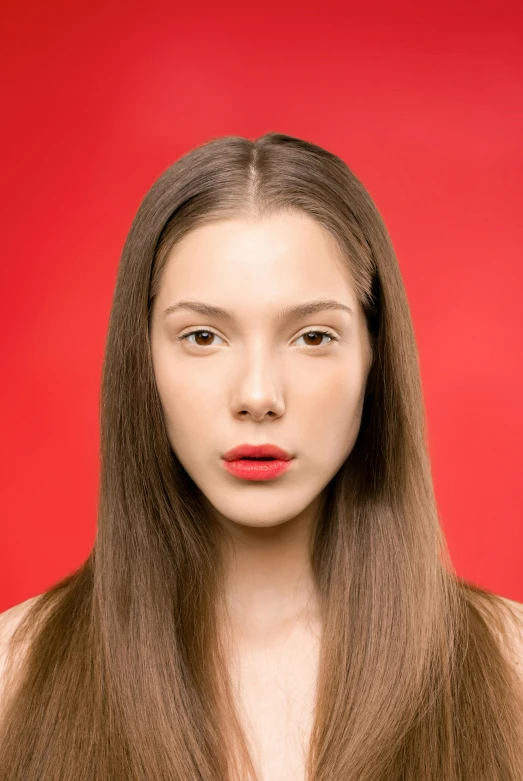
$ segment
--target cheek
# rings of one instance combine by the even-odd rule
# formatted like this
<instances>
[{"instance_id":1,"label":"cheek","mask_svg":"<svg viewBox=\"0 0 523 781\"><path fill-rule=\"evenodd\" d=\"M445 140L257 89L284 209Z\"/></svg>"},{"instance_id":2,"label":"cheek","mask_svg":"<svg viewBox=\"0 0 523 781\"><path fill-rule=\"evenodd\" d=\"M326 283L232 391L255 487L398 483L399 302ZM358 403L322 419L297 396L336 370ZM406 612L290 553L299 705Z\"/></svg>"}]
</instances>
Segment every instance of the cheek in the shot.
<instances>
[{"instance_id":1,"label":"cheek","mask_svg":"<svg viewBox=\"0 0 523 781\"><path fill-rule=\"evenodd\" d=\"M177 451L183 451L193 442L202 442L209 433L210 426L217 413L216 402L212 394L208 376L191 376L190 382L182 370L166 370L160 366L155 367L155 378L167 432L172 447Z\"/></svg>"},{"instance_id":2,"label":"cheek","mask_svg":"<svg viewBox=\"0 0 523 781\"><path fill-rule=\"evenodd\" d=\"M312 375L306 384L303 399L320 414L335 418L340 415L345 416L352 416L354 410L359 407L364 396L365 389L364 374L361 366L347 363L336 367L335 371L329 372L319 372L315 375Z\"/></svg>"},{"instance_id":3,"label":"cheek","mask_svg":"<svg viewBox=\"0 0 523 781\"><path fill-rule=\"evenodd\" d=\"M307 413L302 416L304 424L302 432L307 441L317 443L317 459L324 458L330 462L334 459L343 461L351 451L359 431L364 400L364 386L363 377L349 370L334 373L329 379L323 375L322 380L307 397Z\"/></svg>"},{"instance_id":4,"label":"cheek","mask_svg":"<svg viewBox=\"0 0 523 781\"><path fill-rule=\"evenodd\" d=\"M152 354L154 375L157 388L165 415L171 418L176 417L184 417L194 409L198 408L204 394L205 384L209 385L209 377L204 374L188 370L183 361L176 360L175 347L167 341L153 346Z\"/></svg>"}]
</instances>

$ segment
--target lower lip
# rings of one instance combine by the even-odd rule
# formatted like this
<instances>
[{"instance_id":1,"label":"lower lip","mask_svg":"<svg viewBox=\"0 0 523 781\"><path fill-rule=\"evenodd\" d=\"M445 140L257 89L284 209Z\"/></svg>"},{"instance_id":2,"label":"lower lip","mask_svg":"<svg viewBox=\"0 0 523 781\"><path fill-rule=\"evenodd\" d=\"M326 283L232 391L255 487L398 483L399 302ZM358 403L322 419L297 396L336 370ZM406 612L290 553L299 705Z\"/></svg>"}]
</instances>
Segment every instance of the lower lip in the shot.
<instances>
[{"instance_id":1,"label":"lower lip","mask_svg":"<svg viewBox=\"0 0 523 781\"><path fill-rule=\"evenodd\" d=\"M262 481L274 479L287 471L291 467L292 460L278 460L278 459L267 461L246 460L236 459L238 460L228 461L223 460L224 468L231 474L245 480L251 480Z\"/></svg>"}]
</instances>

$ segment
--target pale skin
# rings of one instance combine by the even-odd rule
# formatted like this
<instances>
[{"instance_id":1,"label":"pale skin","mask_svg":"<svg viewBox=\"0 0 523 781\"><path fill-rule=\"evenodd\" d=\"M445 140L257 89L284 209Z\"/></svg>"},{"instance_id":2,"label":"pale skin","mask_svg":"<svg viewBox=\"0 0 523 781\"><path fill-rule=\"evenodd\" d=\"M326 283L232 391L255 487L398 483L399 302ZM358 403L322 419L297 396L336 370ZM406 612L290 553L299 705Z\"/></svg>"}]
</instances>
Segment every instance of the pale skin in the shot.
<instances>
[{"instance_id":1,"label":"pale skin","mask_svg":"<svg viewBox=\"0 0 523 781\"><path fill-rule=\"evenodd\" d=\"M340 256L330 235L307 216L279 214L261 221L229 220L192 230L171 253L153 312L150 334L154 371L172 449L201 491L212 515L229 529L235 539L237 560L229 575L228 594L236 616L238 633L246 640L266 639L287 630L288 624L307 612L315 615L314 597L309 567L308 538L316 518L322 492L350 453L359 429L371 353L365 321ZM220 456L238 443L278 444L295 456L291 471L273 481L243 481L224 472ZM319 300L335 300L352 310L330 309L278 323L275 319L284 306ZM231 313L233 321L184 309L164 314L167 308L185 299L217 305ZM315 329L329 331L336 339L320 335ZM206 335L189 333L199 327Z\"/></svg>"},{"instance_id":2,"label":"pale skin","mask_svg":"<svg viewBox=\"0 0 523 781\"><path fill-rule=\"evenodd\" d=\"M304 747L310 727L321 625L309 564L309 538L318 514L322 492L350 453L359 430L367 378L372 357L366 324L341 256L331 236L310 218L297 214L278 214L262 220L229 220L203 226L191 232L172 250L154 308L150 336L155 375L171 447L202 493L211 514L233 534L236 558L228 573L227 595L237 656L231 672L237 683L264 779L275 781L301 777ZM292 470L272 481L245 482L224 471L220 456L240 443L274 443L295 455ZM320 300L335 300L351 310L328 308L278 322L277 315L286 306ZM212 304L228 311L234 319L204 315L186 308L165 314L165 310L186 299ZM192 334L184 341L178 338L200 327L205 335Z\"/></svg>"},{"instance_id":3,"label":"pale skin","mask_svg":"<svg viewBox=\"0 0 523 781\"><path fill-rule=\"evenodd\" d=\"M154 373L172 449L201 492L212 519L228 528L234 541L235 559L227 574L226 594L231 616L230 628L236 651L231 672L262 781L300 781L310 728L322 626L309 563L309 541L326 487L352 450L358 433L372 355L366 323L344 262L332 237L312 219L302 214L279 213L263 219L233 219L202 226L189 233L171 252L153 308L150 335ZM224 471L220 456L240 443L275 443L295 456L291 470L272 481L243 481ZM284 307L320 300L334 300L352 310L324 308L312 314L278 320L277 315ZM187 308L164 312L181 300L203 302L228 311L232 318L198 312ZM0 616L0 633L6 638L21 615L20 605ZM517 646L517 660L523 656L523 646Z\"/></svg>"}]
</instances>

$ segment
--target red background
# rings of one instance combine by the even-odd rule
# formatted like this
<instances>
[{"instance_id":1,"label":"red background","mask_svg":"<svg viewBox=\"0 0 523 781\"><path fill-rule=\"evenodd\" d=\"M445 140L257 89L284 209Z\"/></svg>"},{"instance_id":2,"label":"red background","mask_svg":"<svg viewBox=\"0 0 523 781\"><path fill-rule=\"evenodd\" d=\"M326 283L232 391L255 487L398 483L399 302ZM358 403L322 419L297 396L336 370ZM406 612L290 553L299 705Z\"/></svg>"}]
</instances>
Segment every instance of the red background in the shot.
<instances>
[{"instance_id":1,"label":"red background","mask_svg":"<svg viewBox=\"0 0 523 781\"><path fill-rule=\"evenodd\" d=\"M98 396L105 337L119 253L141 198L160 173L186 151L215 136L233 133L253 138L271 129L314 141L340 155L369 189L392 234L411 307L420 355L436 495L453 562L460 574L514 600L523 601L523 427L522 310L523 52L521 3L357 3L270 3L255 4L97 3L10 2L1 9L2 135L2 259L1 345L3 362L0 572L0 611L43 591L86 559L94 540L98 484Z\"/></svg>"}]
</instances>

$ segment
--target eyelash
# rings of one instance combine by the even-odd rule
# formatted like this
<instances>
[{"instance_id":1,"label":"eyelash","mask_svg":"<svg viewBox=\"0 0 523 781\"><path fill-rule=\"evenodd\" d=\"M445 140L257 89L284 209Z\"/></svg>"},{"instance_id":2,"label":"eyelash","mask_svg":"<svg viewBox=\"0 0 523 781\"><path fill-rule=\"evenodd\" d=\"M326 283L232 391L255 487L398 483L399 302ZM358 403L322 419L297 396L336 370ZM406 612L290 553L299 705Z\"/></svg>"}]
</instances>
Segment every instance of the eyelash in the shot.
<instances>
[{"instance_id":1,"label":"eyelash","mask_svg":"<svg viewBox=\"0 0 523 781\"><path fill-rule=\"evenodd\" d=\"M340 337L336 336L333 332L321 329L314 329L302 333L297 338L310 334L321 334L330 337L332 342L336 342L340 341ZM194 334L202 333L211 333L220 336L216 332L209 328L200 328L202 329L197 329L177 337L179 341L188 341L186 338ZM199 350L205 350L214 345L207 345L203 346L190 343L192 347L194 347ZM317 350L328 346L324 344L316 346L306 345L307 349Z\"/></svg>"}]
</instances>

